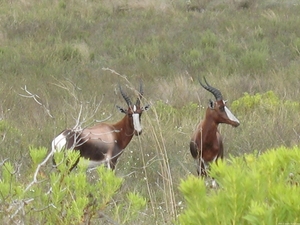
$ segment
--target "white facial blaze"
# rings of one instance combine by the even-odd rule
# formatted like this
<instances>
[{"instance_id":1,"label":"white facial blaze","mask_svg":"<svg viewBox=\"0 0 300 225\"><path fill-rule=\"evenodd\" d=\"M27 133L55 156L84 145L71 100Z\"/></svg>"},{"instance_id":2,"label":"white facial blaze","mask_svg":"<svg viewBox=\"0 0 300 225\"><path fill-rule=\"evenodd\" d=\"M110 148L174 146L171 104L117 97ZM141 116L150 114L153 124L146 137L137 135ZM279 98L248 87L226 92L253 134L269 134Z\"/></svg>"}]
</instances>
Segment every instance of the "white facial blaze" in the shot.
<instances>
[{"instance_id":1,"label":"white facial blaze","mask_svg":"<svg viewBox=\"0 0 300 225\"><path fill-rule=\"evenodd\" d=\"M133 113L132 117L133 115L133 122L134 128L137 132L141 132L142 128L140 122L140 115L137 113Z\"/></svg>"},{"instance_id":2,"label":"white facial blaze","mask_svg":"<svg viewBox=\"0 0 300 225\"><path fill-rule=\"evenodd\" d=\"M236 122L240 123L238 119L233 115L229 109L225 106L224 109L225 107L225 111L229 119Z\"/></svg>"}]
</instances>

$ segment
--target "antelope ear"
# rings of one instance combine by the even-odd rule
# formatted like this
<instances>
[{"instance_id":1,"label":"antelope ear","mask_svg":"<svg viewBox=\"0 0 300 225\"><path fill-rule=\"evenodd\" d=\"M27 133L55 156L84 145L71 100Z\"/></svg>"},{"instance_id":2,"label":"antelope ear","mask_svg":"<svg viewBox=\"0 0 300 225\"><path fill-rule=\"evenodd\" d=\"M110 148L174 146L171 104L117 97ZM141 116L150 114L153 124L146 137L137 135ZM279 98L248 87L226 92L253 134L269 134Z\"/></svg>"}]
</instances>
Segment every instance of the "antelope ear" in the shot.
<instances>
[{"instance_id":1,"label":"antelope ear","mask_svg":"<svg viewBox=\"0 0 300 225\"><path fill-rule=\"evenodd\" d=\"M209 106L207 106L211 109L214 109L214 103L210 98L209 102Z\"/></svg>"},{"instance_id":2,"label":"antelope ear","mask_svg":"<svg viewBox=\"0 0 300 225\"><path fill-rule=\"evenodd\" d=\"M150 105L145 105L147 106L142 107L142 110L145 111L149 110L150 109Z\"/></svg>"},{"instance_id":3,"label":"antelope ear","mask_svg":"<svg viewBox=\"0 0 300 225\"><path fill-rule=\"evenodd\" d=\"M120 112L126 114L127 114L127 110L126 110L121 107L117 105L116 104L116 108L119 109Z\"/></svg>"}]
</instances>

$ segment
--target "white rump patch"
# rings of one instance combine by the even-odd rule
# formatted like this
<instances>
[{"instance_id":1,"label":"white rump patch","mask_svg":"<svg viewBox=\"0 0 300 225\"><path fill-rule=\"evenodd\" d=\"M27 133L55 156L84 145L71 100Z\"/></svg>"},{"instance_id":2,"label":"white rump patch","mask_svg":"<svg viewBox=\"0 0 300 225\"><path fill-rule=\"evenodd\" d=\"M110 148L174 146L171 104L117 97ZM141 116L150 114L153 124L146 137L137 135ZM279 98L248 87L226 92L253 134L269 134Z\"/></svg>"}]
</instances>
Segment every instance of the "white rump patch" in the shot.
<instances>
[{"instance_id":1,"label":"white rump patch","mask_svg":"<svg viewBox=\"0 0 300 225\"><path fill-rule=\"evenodd\" d=\"M141 132L142 128L140 122L140 115L137 113L133 113L132 117L133 115L133 122L134 128L137 132Z\"/></svg>"},{"instance_id":2,"label":"white rump patch","mask_svg":"<svg viewBox=\"0 0 300 225\"><path fill-rule=\"evenodd\" d=\"M52 150L55 154L55 152L59 152L63 149L65 148L67 142L66 137L62 132L61 134L56 137L52 142Z\"/></svg>"},{"instance_id":3,"label":"white rump patch","mask_svg":"<svg viewBox=\"0 0 300 225\"><path fill-rule=\"evenodd\" d=\"M225 106L224 109L225 107L225 111L229 119L236 122L240 123L238 119L233 115L229 109Z\"/></svg>"}]
</instances>

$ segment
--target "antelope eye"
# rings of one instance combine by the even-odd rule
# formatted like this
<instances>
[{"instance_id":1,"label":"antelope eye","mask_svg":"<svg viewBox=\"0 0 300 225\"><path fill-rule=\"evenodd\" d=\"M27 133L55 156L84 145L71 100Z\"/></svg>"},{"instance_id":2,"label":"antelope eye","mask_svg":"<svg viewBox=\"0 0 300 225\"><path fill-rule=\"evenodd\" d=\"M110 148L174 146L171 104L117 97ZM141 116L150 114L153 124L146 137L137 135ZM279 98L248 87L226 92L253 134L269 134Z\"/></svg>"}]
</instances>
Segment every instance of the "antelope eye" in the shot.
<instances>
[{"instance_id":1,"label":"antelope eye","mask_svg":"<svg viewBox=\"0 0 300 225\"><path fill-rule=\"evenodd\" d=\"M220 111L224 112L225 111L225 107L224 106L220 106L219 110L220 108Z\"/></svg>"}]
</instances>

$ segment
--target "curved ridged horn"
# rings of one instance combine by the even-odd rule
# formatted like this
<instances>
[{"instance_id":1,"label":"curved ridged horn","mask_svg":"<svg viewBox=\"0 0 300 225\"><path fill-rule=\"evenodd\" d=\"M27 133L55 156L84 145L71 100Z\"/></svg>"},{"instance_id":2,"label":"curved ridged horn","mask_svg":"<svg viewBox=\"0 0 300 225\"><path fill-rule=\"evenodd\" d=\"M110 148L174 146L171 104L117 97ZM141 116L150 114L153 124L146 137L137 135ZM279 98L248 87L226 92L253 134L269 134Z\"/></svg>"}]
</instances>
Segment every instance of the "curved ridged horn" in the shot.
<instances>
[{"instance_id":1,"label":"curved ridged horn","mask_svg":"<svg viewBox=\"0 0 300 225\"><path fill-rule=\"evenodd\" d=\"M140 104L140 99L142 98L143 94L143 88L142 81L140 81L140 86L139 95L137 99L136 104L138 107Z\"/></svg>"},{"instance_id":2,"label":"curved ridged horn","mask_svg":"<svg viewBox=\"0 0 300 225\"><path fill-rule=\"evenodd\" d=\"M217 101L222 100L223 98L221 92L217 89L209 85L208 82L207 82L205 77L204 76L204 80L206 84L207 85L202 84L199 78L198 79L201 86L205 89L213 94Z\"/></svg>"},{"instance_id":3,"label":"curved ridged horn","mask_svg":"<svg viewBox=\"0 0 300 225\"><path fill-rule=\"evenodd\" d=\"M119 83L119 87L121 94L129 107L132 105L130 98L124 93L122 89L120 84Z\"/></svg>"}]
</instances>

